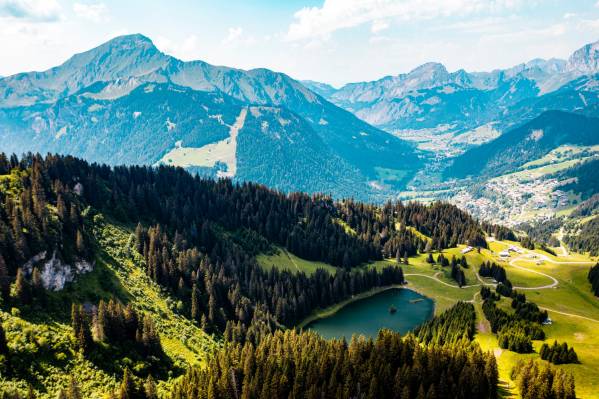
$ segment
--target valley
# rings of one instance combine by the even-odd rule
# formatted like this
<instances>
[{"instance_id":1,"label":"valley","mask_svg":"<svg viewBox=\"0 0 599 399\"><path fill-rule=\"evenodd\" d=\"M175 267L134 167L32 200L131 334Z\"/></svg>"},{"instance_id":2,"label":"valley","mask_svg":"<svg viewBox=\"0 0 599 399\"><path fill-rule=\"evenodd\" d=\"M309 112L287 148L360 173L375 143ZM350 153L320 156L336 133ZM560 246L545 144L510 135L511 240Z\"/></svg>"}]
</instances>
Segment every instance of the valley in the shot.
<instances>
[{"instance_id":1,"label":"valley","mask_svg":"<svg viewBox=\"0 0 599 399\"><path fill-rule=\"evenodd\" d=\"M542 399L599 399L599 157L599 41L580 46L565 59L535 59L510 67L485 71L449 70L440 62L426 62L400 73L335 87L264 68L242 69L194 60L179 48L140 34L126 34L77 53L51 69L0 76L0 398L5 399L247 399L251 398ZM219 50L242 54L253 46L241 27L230 29ZM0 22L19 17L15 8L0 6ZM376 19L369 31L374 37L389 21ZM295 13L298 22L320 8ZM293 46L294 53L311 46Z\"/></svg>"},{"instance_id":2,"label":"valley","mask_svg":"<svg viewBox=\"0 0 599 399\"><path fill-rule=\"evenodd\" d=\"M574 374L577 382L577 394L584 398L596 398L599 385L599 358L596 353L599 343L593 331L599 327L599 302L591 294L587 277L589 267L597 263L598 259L570 252L567 256L554 256L546 252L522 248L517 242L503 241L490 241L488 249L468 252L465 256L471 266L465 270L467 284L460 288L449 275L448 267L427 263L425 255L409 258L409 265L401 264L407 282L406 289L415 291L434 301L434 312L438 315L460 301L473 303L477 313L477 327L476 340L483 349L494 352L498 362L502 386L510 393L507 397L517 397L516 385L510 376L511 370L520 359L536 358L538 354L521 354L501 349L498 345L496 336L491 332L482 311L480 293L481 285L492 287L497 283L478 275L478 264L487 261L495 262L505 268L508 278L513 282L515 290L523 292L542 309L547 310L552 323L543 327L547 334L545 342L551 343L555 340L573 345L582 364L561 366ZM351 302L347 302L317 311L299 325L304 328L318 318L328 319ZM464 245L440 252L447 256L461 256ZM364 266L379 268L397 263L389 259ZM516 248L522 253L510 252L511 256L503 260L498 254L510 248ZM299 270L310 270L311 265L298 263ZM387 313L388 305L379 305L378 312ZM534 341L534 346L537 353L543 341ZM366 295L378 295L381 291L376 289ZM365 296L357 296L354 300L360 302ZM402 318L401 307L396 315ZM501 303L508 305L505 298ZM334 327L329 326L327 331Z\"/></svg>"}]
</instances>

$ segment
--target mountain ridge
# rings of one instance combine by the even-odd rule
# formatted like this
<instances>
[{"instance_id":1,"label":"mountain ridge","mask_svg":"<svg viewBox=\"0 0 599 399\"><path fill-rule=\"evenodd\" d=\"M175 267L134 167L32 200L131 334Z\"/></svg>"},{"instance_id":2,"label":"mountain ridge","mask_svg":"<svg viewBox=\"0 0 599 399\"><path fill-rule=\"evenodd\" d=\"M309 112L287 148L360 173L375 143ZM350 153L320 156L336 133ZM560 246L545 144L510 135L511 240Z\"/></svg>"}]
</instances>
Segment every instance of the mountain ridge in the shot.
<instances>
[{"instance_id":1,"label":"mountain ridge","mask_svg":"<svg viewBox=\"0 0 599 399\"><path fill-rule=\"evenodd\" d=\"M337 107L287 75L260 68L245 70L211 65L203 61L185 62L160 52L147 37L138 34L118 37L85 52L75 55L61 65L45 71L14 75L0 81L0 136L6 140L4 151L22 152L27 150L65 152L112 164L121 162L154 164L178 146L191 147L193 152L206 155L202 147L227 137L222 133L225 122L221 118L238 116L241 107L266 107L263 111L251 114L250 119L260 119L257 125L248 124L239 131L240 142L252 146L250 152L237 154L232 146L220 158L209 154L210 162L196 160L191 166L198 172L214 176L222 170L221 161L230 156L240 156L238 181L255 180L283 190L324 191L340 196L371 196L403 184L419 163L412 145L367 124L347 111ZM401 171L404 177L387 182L381 180L378 168ZM132 144L141 151L137 159L128 147L118 147L128 141L124 134L138 138ZM161 102L149 100L159 95L153 89L174 93L182 88L183 95L170 95ZM268 169L286 171L273 178L267 174ZM275 147L291 158L283 159L271 151ZM155 135L166 127L168 135L159 139ZM293 170L303 175L296 179L287 172ZM139 97L147 98L152 107L147 107ZM186 122L193 119L195 124L184 128ZM260 159L264 164L254 165L254 159ZM212 97L190 93L212 93ZM289 112L297 116L279 117ZM268 107L278 108L276 112L268 111Z\"/></svg>"},{"instance_id":2,"label":"mountain ridge","mask_svg":"<svg viewBox=\"0 0 599 399\"><path fill-rule=\"evenodd\" d=\"M448 125L452 134L457 135L489 123L494 123L502 119L503 115L522 100L535 98L553 92L579 77L599 72L599 41L576 50L567 60L553 58L545 60L537 58L506 69L497 69L487 72L468 72L462 69L450 72L441 63L429 62L421 65L406 73L385 76L373 81L349 83L337 89L317 82L306 81L308 87L337 105L350 111L360 118L375 126L404 138L413 135L411 131L425 129L445 132Z\"/></svg>"}]
</instances>

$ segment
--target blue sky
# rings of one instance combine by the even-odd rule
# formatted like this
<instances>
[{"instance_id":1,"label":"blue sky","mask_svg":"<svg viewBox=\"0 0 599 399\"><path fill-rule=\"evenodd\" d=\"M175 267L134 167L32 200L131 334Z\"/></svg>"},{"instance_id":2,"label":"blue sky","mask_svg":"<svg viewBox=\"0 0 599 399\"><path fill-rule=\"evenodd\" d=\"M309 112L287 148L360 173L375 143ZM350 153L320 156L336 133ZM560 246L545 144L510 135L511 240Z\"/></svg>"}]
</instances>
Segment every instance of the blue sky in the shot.
<instances>
[{"instance_id":1,"label":"blue sky","mask_svg":"<svg viewBox=\"0 0 599 399\"><path fill-rule=\"evenodd\" d=\"M353 81L371 80L408 71L425 62L436 61L444 63L450 71L462 68L473 71L508 67L535 58L567 57L571 52L585 44L599 40L599 0L316 0L310 1L288 0L261 1L255 0L169 0L123 1L101 0L72 2L59 0L0 0L0 76L24 71L43 70L61 63L74 53L84 51L118 35L129 33L141 33L151 38L161 50L184 60L199 59L215 64L245 68L264 67L287 73L295 78L317 80L338 85Z\"/></svg>"}]
</instances>

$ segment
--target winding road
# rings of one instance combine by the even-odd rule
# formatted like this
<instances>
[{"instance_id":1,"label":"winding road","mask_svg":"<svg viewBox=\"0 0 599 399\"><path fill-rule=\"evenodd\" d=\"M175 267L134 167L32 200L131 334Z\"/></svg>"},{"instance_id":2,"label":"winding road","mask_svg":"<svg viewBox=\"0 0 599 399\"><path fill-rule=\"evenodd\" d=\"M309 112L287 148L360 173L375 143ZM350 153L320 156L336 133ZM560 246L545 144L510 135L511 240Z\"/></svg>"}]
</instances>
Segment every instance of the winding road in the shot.
<instances>
[{"instance_id":1,"label":"winding road","mask_svg":"<svg viewBox=\"0 0 599 399\"><path fill-rule=\"evenodd\" d=\"M552 284L534 287L529 287L513 286L513 289L522 290L538 290L555 288L559 285L559 281L554 277L548 274L539 271L516 265L515 262L519 261L536 262L539 260L546 262L557 264L587 264L592 265L597 262L577 261L556 261L545 255L534 253L539 258L532 258L524 256L532 254L531 252L524 252L521 256L511 259L509 263L510 266L524 271L541 275L551 280ZM406 273L404 277L415 276L422 277L434 280L446 286L458 289L475 287L480 286L491 286L496 287L498 283L489 283L484 281L478 273L475 273L480 284L467 285L462 287L442 281L438 276L443 273L437 271L433 276L419 273ZM599 320L593 319L585 316L559 311L549 308L539 306L539 308L562 315L579 318L599 323ZM478 293L475 293L473 299L466 302L475 302L475 298Z\"/></svg>"}]
</instances>

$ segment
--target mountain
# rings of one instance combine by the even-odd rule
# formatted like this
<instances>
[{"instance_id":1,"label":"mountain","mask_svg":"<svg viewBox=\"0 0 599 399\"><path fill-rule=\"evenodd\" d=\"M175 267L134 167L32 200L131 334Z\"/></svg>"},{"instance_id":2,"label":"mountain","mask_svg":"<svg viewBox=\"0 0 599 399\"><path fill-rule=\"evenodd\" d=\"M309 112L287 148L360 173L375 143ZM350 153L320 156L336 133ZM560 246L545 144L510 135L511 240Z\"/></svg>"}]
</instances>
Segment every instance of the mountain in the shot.
<instances>
[{"instance_id":1,"label":"mountain","mask_svg":"<svg viewBox=\"0 0 599 399\"><path fill-rule=\"evenodd\" d=\"M444 171L445 177L452 178L464 178L470 176L497 176L514 170L526 163L540 158L561 145L569 144L583 146L599 145L599 119L582 115L558 111L547 111L531 121L505 133L496 139L467 151L453 160L453 164Z\"/></svg>"},{"instance_id":2,"label":"mountain","mask_svg":"<svg viewBox=\"0 0 599 399\"><path fill-rule=\"evenodd\" d=\"M534 103L537 98L561 89L565 85L579 78L599 72L598 61L599 42L587 45L573 53L568 61L557 59L537 59L506 69L487 72L467 72L463 70L449 73L443 65L436 63L428 63L416 68L409 73L386 77L370 82L350 83L338 89L314 83L307 85L310 89L351 112L368 123L401 137L422 143L422 148L446 152L449 146L450 153L459 152L494 137L487 135L471 140L469 136L477 136L477 130L491 126L500 134L516 124L525 122L537 116L546 109L539 109L527 119L514 121L513 111L520 112L523 104ZM564 104L557 109L572 110L571 104ZM504 124L506 116L512 120L511 124ZM442 145L430 145L431 141ZM468 139L460 138L464 133Z\"/></svg>"},{"instance_id":3,"label":"mountain","mask_svg":"<svg viewBox=\"0 0 599 399\"><path fill-rule=\"evenodd\" d=\"M116 38L93 49L74 56L61 65L46 71L17 74L0 80L0 135L3 151L19 153L27 151L67 153L110 164L133 163L179 165L204 175L230 177L240 181L253 180L287 191L327 192L339 196L369 198L403 186L420 164L413 146L368 124L329 102L286 75L265 69L243 70L211 65L201 61L184 62L160 52L146 36L130 35ZM381 170L390 171L401 177L384 181Z\"/></svg>"},{"instance_id":4,"label":"mountain","mask_svg":"<svg viewBox=\"0 0 599 399\"><path fill-rule=\"evenodd\" d=\"M599 72L599 41L594 43L588 44L573 53L568 59L567 68L572 71L576 71L585 74Z\"/></svg>"}]
</instances>

